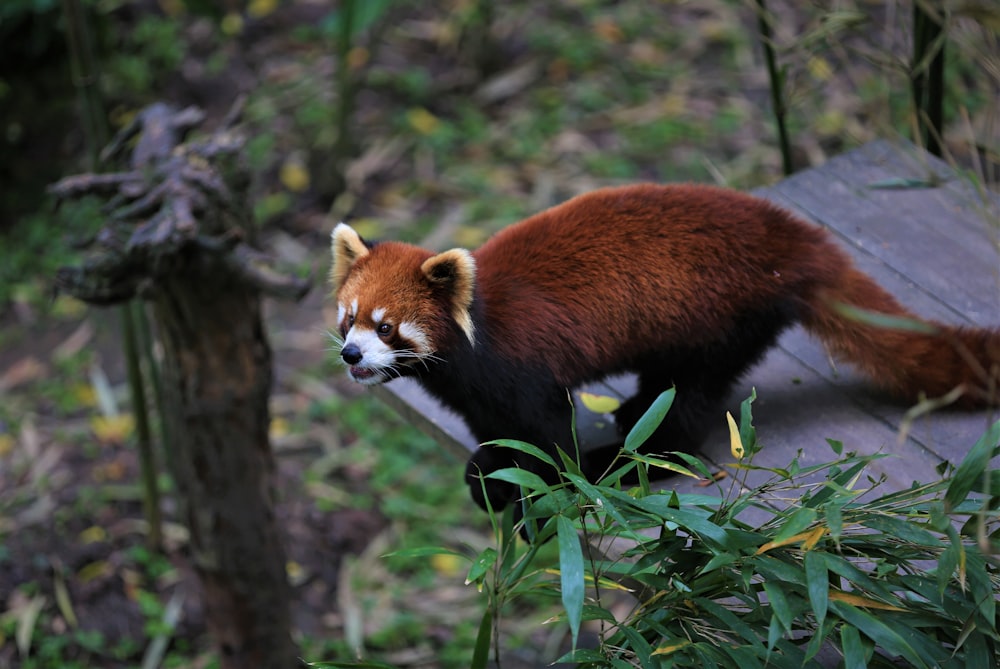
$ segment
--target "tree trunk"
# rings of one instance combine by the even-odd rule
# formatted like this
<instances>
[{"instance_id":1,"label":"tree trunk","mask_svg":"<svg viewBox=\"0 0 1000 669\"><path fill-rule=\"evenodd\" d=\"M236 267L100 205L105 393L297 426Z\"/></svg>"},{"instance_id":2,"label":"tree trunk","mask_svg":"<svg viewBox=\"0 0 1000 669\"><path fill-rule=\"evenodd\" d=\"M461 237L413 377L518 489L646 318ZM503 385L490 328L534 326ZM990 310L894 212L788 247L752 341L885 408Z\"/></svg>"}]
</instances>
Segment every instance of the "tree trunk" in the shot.
<instances>
[{"instance_id":1,"label":"tree trunk","mask_svg":"<svg viewBox=\"0 0 1000 669\"><path fill-rule=\"evenodd\" d=\"M219 649L222 669L289 669L297 655L289 633L289 595L283 546L274 514L272 482L273 461L268 438L271 355L261 317L260 299L257 291L237 282L216 260L192 250L185 259L191 266L162 278L153 296L153 307L163 349L164 419L170 421L170 464L178 489L182 515L190 531L193 560L203 586L207 623Z\"/></svg>"}]
</instances>

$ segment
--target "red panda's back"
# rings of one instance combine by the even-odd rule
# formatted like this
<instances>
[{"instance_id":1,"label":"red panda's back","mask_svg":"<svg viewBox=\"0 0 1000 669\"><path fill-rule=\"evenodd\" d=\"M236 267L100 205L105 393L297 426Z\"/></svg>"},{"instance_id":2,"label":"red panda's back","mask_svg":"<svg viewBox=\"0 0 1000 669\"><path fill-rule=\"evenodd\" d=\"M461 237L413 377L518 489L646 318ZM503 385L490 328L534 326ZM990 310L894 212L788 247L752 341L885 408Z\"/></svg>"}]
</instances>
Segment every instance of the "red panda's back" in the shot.
<instances>
[{"instance_id":1,"label":"red panda's back","mask_svg":"<svg viewBox=\"0 0 1000 669\"><path fill-rule=\"evenodd\" d=\"M515 360L541 357L556 369L615 366L635 348L688 340L706 340L733 326L739 314L760 304L800 292L841 267L843 258L819 229L803 223L761 199L738 192L709 186L647 184L593 191L531 217L498 233L474 253L477 263L477 277L493 344Z\"/></svg>"}]
</instances>

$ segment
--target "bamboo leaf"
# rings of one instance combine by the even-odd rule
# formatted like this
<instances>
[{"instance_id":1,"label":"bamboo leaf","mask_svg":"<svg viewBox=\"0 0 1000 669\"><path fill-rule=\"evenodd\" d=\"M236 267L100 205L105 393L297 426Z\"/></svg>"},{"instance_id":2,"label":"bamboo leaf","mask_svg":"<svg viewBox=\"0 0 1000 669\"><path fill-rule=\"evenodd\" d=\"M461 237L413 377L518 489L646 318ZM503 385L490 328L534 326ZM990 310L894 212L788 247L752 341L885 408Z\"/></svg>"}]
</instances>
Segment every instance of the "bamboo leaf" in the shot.
<instances>
[{"instance_id":1,"label":"bamboo leaf","mask_svg":"<svg viewBox=\"0 0 1000 669\"><path fill-rule=\"evenodd\" d=\"M639 539L632 530L629 522L622 514L613 501L601 492L601 488L590 483L582 477L571 474L566 474L566 478L572 482L589 500L594 503L598 510L606 513L618 523L623 530L630 536Z\"/></svg>"},{"instance_id":2,"label":"bamboo leaf","mask_svg":"<svg viewBox=\"0 0 1000 669\"><path fill-rule=\"evenodd\" d=\"M945 495L945 502L946 508L954 508L964 501L970 492L982 479L990 459L997 454L998 446L1000 439L1000 420L993 423L990 427L970 450L956 469Z\"/></svg>"},{"instance_id":3,"label":"bamboo leaf","mask_svg":"<svg viewBox=\"0 0 1000 669\"><path fill-rule=\"evenodd\" d=\"M841 626L841 647L844 658L844 669L867 669L867 664L866 653L858 629L851 625L847 624Z\"/></svg>"},{"instance_id":4,"label":"bamboo leaf","mask_svg":"<svg viewBox=\"0 0 1000 669\"><path fill-rule=\"evenodd\" d=\"M554 468L558 468L554 459L535 445L521 441L505 439L499 439L487 442L482 445L491 445L516 450L530 455Z\"/></svg>"},{"instance_id":5,"label":"bamboo leaf","mask_svg":"<svg viewBox=\"0 0 1000 669\"><path fill-rule=\"evenodd\" d=\"M480 582L487 572L496 562L498 555L497 551L492 547L487 547L477 556L470 567L465 583L467 585Z\"/></svg>"},{"instance_id":6,"label":"bamboo leaf","mask_svg":"<svg viewBox=\"0 0 1000 669\"><path fill-rule=\"evenodd\" d=\"M691 640L681 640L659 646L650 654L654 656L663 655L669 655L691 644Z\"/></svg>"},{"instance_id":7,"label":"bamboo leaf","mask_svg":"<svg viewBox=\"0 0 1000 669\"><path fill-rule=\"evenodd\" d=\"M520 468L513 467L493 471L485 477L507 482L524 487L531 491L548 491L550 488L541 477L534 473Z\"/></svg>"},{"instance_id":8,"label":"bamboo leaf","mask_svg":"<svg viewBox=\"0 0 1000 669\"><path fill-rule=\"evenodd\" d=\"M902 608L869 598L851 593L839 591L828 592L828 598L830 601L841 602L858 607L900 612L904 612L907 610Z\"/></svg>"},{"instance_id":9,"label":"bamboo leaf","mask_svg":"<svg viewBox=\"0 0 1000 669\"><path fill-rule=\"evenodd\" d=\"M391 557L408 558L416 558L427 557L437 555L454 555L469 560L469 556L461 552L451 549L443 547L426 546L424 547L418 547L385 553L380 557L387 558Z\"/></svg>"},{"instance_id":10,"label":"bamboo leaf","mask_svg":"<svg viewBox=\"0 0 1000 669\"><path fill-rule=\"evenodd\" d=\"M826 528L822 526L817 526L816 528L793 535L780 540L771 541L761 546L756 552L758 555L780 547L797 543L802 542L802 549L809 552L818 542L826 532Z\"/></svg>"},{"instance_id":11,"label":"bamboo leaf","mask_svg":"<svg viewBox=\"0 0 1000 669\"><path fill-rule=\"evenodd\" d=\"M822 627L827 614L829 590L828 572L825 564L817 553L810 551L804 555L804 564L808 596L810 604L818 626Z\"/></svg>"},{"instance_id":12,"label":"bamboo leaf","mask_svg":"<svg viewBox=\"0 0 1000 669\"><path fill-rule=\"evenodd\" d=\"M782 629L785 633L791 632L794 615L784 591L778 582L769 580L764 582L764 590L767 595L769 603L774 614L781 623ZM772 643L769 647L773 647Z\"/></svg>"},{"instance_id":13,"label":"bamboo leaf","mask_svg":"<svg viewBox=\"0 0 1000 669\"><path fill-rule=\"evenodd\" d=\"M485 669L488 664L492 638L492 609L488 606L481 620L478 632L471 662L470 669Z\"/></svg>"},{"instance_id":14,"label":"bamboo leaf","mask_svg":"<svg viewBox=\"0 0 1000 669\"><path fill-rule=\"evenodd\" d=\"M676 393L676 389L670 389L660 394L626 436L624 447L626 451L635 452L655 431L663 421L673 402Z\"/></svg>"},{"instance_id":15,"label":"bamboo leaf","mask_svg":"<svg viewBox=\"0 0 1000 669\"><path fill-rule=\"evenodd\" d=\"M582 550L577 532L570 520L564 516L557 516L557 533L559 550L560 580L562 602L566 612L572 636L573 647L576 647L582 617L585 591L584 566Z\"/></svg>"},{"instance_id":16,"label":"bamboo leaf","mask_svg":"<svg viewBox=\"0 0 1000 669\"><path fill-rule=\"evenodd\" d=\"M810 526L816 519L818 514L815 508L802 507L793 512L775 537L774 542L779 543L787 540L798 534Z\"/></svg>"},{"instance_id":17,"label":"bamboo leaf","mask_svg":"<svg viewBox=\"0 0 1000 669\"><path fill-rule=\"evenodd\" d=\"M831 593L831 609L847 623L853 626L887 652L905 658L908 662L917 667L928 667L927 663L921 655L897 633L875 616L860 609L846 602L842 603L836 601Z\"/></svg>"},{"instance_id":18,"label":"bamboo leaf","mask_svg":"<svg viewBox=\"0 0 1000 669\"><path fill-rule=\"evenodd\" d=\"M636 461L644 463L650 466L693 478L697 480L704 480L704 478L693 472L689 469L683 466L673 462L652 456L636 453L632 453L627 456Z\"/></svg>"},{"instance_id":19,"label":"bamboo leaf","mask_svg":"<svg viewBox=\"0 0 1000 669\"><path fill-rule=\"evenodd\" d=\"M727 424L729 428L730 444L731 455L737 460L742 460L745 454L745 450L740 436L739 429L731 413L726 411Z\"/></svg>"},{"instance_id":20,"label":"bamboo leaf","mask_svg":"<svg viewBox=\"0 0 1000 669\"><path fill-rule=\"evenodd\" d=\"M760 450L757 442L756 431L752 423L753 418L752 413L752 404L757 398L756 389L752 388L749 396L741 402L740 409L740 420L739 433L741 442L747 456L751 456Z\"/></svg>"}]
</instances>

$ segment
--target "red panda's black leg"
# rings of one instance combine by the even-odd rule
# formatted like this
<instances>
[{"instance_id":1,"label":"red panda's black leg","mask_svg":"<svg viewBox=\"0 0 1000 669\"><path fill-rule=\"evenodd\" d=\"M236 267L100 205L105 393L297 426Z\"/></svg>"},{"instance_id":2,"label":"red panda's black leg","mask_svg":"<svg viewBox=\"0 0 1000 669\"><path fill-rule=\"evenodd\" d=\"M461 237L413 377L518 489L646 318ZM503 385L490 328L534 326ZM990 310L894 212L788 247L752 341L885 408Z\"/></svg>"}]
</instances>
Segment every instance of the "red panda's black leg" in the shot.
<instances>
[{"instance_id":1,"label":"red panda's black leg","mask_svg":"<svg viewBox=\"0 0 1000 669\"><path fill-rule=\"evenodd\" d=\"M693 453L700 448L712 427L723 422L722 408L736 381L774 344L782 330L796 319L796 301L782 298L736 317L732 327L721 339L696 347L677 347L646 356L635 364L639 375L639 392L624 403L614 415L623 438L641 417L660 393L672 387L677 389L672 407L660 427L640 449L645 453L662 453L674 451ZM667 474L666 470L654 469L649 474ZM601 465L597 458L593 457L592 469Z\"/></svg>"}]
</instances>

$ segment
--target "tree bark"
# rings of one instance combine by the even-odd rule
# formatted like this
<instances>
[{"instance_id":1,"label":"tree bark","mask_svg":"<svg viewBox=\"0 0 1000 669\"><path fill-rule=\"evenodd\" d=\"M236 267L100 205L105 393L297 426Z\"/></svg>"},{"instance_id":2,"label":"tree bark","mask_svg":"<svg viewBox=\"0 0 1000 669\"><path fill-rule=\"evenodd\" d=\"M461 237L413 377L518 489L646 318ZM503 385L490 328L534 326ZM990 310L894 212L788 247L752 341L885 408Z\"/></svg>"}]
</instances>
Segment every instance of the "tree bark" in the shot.
<instances>
[{"instance_id":1,"label":"tree bark","mask_svg":"<svg viewBox=\"0 0 1000 669\"><path fill-rule=\"evenodd\" d=\"M274 511L268 401L271 382L271 354L261 317L260 294L299 299L308 290L310 282L276 273L254 247L252 217L247 204L248 177L238 157L245 140L233 127L243 106L238 102L219 128L207 139L181 143L185 133L204 118L200 109L179 110L161 103L148 106L106 149L105 156L118 155L136 138L128 172L71 176L50 187L62 199L90 193L110 194L108 223L91 242L90 249L81 266L60 268L55 281L60 289L92 304L112 304L139 297L151 302L163 353L161 376L167 461L178 490L179 511L189 529L192 558L203 588L207 624L216 642L222 669L289 669L297 654L290 633L290 596L283 546Z\"/></svg>"},{"instance_id":2,"label":"tree bark","mask_svg":"<svg viewBox=\"0 0 1000 669\"><path fill-rule=\"evenodd\" d=\"M296 654L289 632L288 590L283 546L273 511L272 460L268 436L271 353L262 322L259 294L234 280L229 272L203 254L191 253L188 267L163 279L154 294L153 306L163 350L163 380L172 468L186 524L190 530L192 557L203 587L207 623L219 649L222 669L287 669Z\"/></svg>"}]
</instances>

